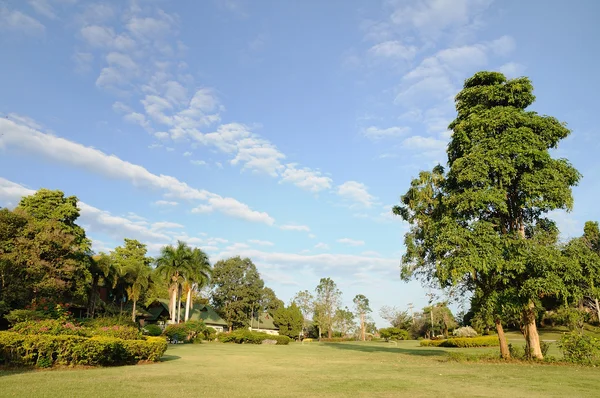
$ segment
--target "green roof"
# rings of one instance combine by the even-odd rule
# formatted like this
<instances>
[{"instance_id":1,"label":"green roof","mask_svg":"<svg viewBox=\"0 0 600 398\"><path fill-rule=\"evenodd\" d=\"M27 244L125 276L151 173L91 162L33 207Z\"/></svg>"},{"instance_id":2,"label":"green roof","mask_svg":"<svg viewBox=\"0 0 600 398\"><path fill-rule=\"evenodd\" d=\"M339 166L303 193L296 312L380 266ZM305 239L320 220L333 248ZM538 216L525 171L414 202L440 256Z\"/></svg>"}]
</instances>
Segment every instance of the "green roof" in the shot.
<instances>
[{"instance_id":1,"label":"green roof","mask_svg":"<svg viewBox=\"0 0 600 398\"><path fill-rule=\"evenodd\" d=\"M158 299L157 302L161 305L152 305L147 308L147 310L151 315L152 316L146 319L149 321L157 321L163 312L167 312L166 313L167 318L169 313L168 306L168 300Z\"/></svg>"},{"instance_id":2,"label":"green roof","mask_svg":"<svg viewBox=\"0 0 600 398\"><path fill-rule=\"evenodd\" d=\"M190 311L189 320L203 320L206 325L217 325L226 327L228 323L218 315L213 308L208 305L202 304L194 304Z\"/></svg>"},{"instance_id":3,"label":"green roof","mask_svg":"<svg viewBox=\"0 0 600 398\"><path fill-rule=\"evenodd\" d=\"M251 319L250 327L258 329L275 330L279 330L279 328L274 325L273 318L271 314L265 312L259 315L261 317L254 315Z\"/></svg>"}]
</instances>

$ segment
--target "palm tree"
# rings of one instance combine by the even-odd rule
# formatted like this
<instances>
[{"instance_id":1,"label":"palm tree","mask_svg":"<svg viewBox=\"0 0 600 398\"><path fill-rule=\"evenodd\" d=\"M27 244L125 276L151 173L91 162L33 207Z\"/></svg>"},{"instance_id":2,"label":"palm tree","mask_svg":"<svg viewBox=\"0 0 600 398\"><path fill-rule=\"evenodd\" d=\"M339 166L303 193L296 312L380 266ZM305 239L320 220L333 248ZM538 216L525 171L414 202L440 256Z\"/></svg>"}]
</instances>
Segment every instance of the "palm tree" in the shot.
<instances>
[{"instance_id":1,"label":"palm tree","mask_svg":"<svg viewBox=\"0 0 600 398\"><path fill-rule=\"evenodd\" d=\"M176 324L177 304L178 294L180 285L192 259L192 251L188 245L182 241L178 241L176 247L169 245L162 248L160 255L156 260L156 272L171 284L169 289L170 293L170 298L169 307L171 315L171 321Z\"/></svg>"},{"instance_id":2,"label":"palm tree","mask_svg":"<svg viewBox=\"0 0 600 398\"><path fill-rule=\"evenodd\" d=\"M212 271L207 254L197 247L192 250L190 261L185 273L185 287L187 290L185 316L185 321L189 320L189 315L192 299L192 290L200 288L208 283Z\"/></svg>"},{"instance_id":3,"label":"palm tree","mask_svg":"<svg viewBox=\"0 0 600 398\"><path fill-rule=\"evenodd\" d=\"M126 289L129 299L133 301L132 320L136 322L136 308L137 302L140 298L142 292L148 288L151 274L151 269L146 262L137 262L131 265L127 270L127 279L129 284Z\"/></svg>"}]
</instances>

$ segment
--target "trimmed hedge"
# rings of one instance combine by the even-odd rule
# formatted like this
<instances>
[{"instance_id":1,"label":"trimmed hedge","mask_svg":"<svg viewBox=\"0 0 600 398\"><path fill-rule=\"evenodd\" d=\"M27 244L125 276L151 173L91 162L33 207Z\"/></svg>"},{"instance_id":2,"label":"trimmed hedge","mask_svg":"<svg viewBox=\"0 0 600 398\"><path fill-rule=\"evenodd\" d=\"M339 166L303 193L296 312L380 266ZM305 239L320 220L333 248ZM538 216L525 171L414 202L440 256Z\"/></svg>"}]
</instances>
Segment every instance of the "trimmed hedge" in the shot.
<instances>
[{"instance_id":1,"label":"trimmed hedge","mask_svg":"<svg viewBox=\"0 0 600 398\"><path fill-rule=\"evenodd\" d=\"M163 330L157 325L153 324L149 324L145 326L144 326L142 330L144 334L148 335L149 336L159 336L162 334Z\"/></svg>"},{"instance_id":2,"label":"trimmed hedge","mask_svg":"<svg viewBox=\"0 0 600 398\"><path fill-rule=\"evenodd\" d=\"M164 339L156 337L151 337L145 340L127 340L111 337L96 336L89 338L71 335L24 335L13 332L0 332L0 364L23 366L50 367L54 365L75 365L104 366L134 364L140 361L158 361L167 349L167 345Z\"/></svg>"},{"instance_id":3,"label":"trimmed hedge","mask_svg":"<svg viewBox=\"0 0 600 398\"><path fill-rule=\"evenodd\" d=\"M423 340L420 342L420 346L433 347L445 347L458 348L481 347L490 347L499 346L499 339L495 336L482 336L484 337L462 338L454 338L435 340Z\"/></svg>"},{"instance_id":4,"label":"trimmed hedge","mask_svg":"<svg viewBox=\"0 0 600 398\"><path fill-rule=\"evenodd\" d=\"M141 332L135 327L119 325L105 326L98 326L94 328L86 326L80 326L72 322L53 319L47 319L47 320L27 321L16 323L11 330L20 334L35 335L72 335L86 337L92 337L96 336L111 337L127 340L139 340L142 336Z\"/></svg>"},{"instance_id":5,"label":"trimmed hedge","mask_svg":"<svg viewBox=\"0 0 600 398\"><path fill-rule=\"evenodd\" d=\"M229 333L220 333L217 337L219 341L224 343L251 344L262 344L263 340L273 340L277 341L277 345L287 345L291 340L289 337L281 335L271 335L266 333L254 332L247 330L243 329L239 329Z\"/></svg>"},{"instance_id":6,"label":"trimmed hedge","mask_svg":"<svg viewBox=\"0 0 600 398\"><path fill-rule=\"evenodd\" d=\"M320 342L333 343L345 342L356 341L356 338L352 337L333 337L331 338L322 338L319 340Z\"/></svg>"}]
</instances>

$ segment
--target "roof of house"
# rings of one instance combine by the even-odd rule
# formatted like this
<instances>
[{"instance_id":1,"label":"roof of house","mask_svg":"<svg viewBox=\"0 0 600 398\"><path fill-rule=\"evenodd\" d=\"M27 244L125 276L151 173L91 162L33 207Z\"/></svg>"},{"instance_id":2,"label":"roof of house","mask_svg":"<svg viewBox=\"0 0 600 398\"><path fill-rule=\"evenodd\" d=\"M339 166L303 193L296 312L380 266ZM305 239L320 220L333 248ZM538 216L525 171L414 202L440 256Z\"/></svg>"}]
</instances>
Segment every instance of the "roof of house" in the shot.
<instances>
[{"instance_id":1,"label":"roof of house","mask_svg":"<svg viewBox=\"0 0 600 398\"><path fill-rule=\"evenodd\" d=\"M194 303L190 310L189 317L190 320L203 320L206 325L211 325L228 326L226 321L221 318L211 306L203 304Z\"/></svg>"},{"instance_id":2,"label":"roof of house","mask_svg":"<svg viewBox=\"0 0 600 398\"><path fill-rule=\"evenodd\" d=\"M258 329L275 330L279 330L279 328L274 325L273 318L271 314L265 312L260 314L260 316L255 315L251 318L250 327Z\"/></svg>"}]
</instances>

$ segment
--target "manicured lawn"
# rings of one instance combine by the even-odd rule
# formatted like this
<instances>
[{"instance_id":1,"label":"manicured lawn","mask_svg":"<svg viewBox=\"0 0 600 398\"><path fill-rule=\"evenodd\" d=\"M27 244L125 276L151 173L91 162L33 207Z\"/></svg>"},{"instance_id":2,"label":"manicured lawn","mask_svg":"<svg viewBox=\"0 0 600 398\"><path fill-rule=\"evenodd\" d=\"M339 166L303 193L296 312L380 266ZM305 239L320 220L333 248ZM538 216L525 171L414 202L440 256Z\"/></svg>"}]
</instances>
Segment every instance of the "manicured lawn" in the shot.
<instances>
[{"instance_id":1,"label":"manicured lawn","mask_svg":"<svg viewBox=\"0 0 600 398\"><path fill-rule=\"evenodd\" d=\"M207 396L230 397L292 397L341 396L390 397L394 396L421 397L509 396L514 397L575 397L597 396L600 383L600 371L596 368L570 366L487 363L458 363L445 361L446 351L486 352L490 349L452 349L421 347L413 340L394 345L385 343L292 344L288 346L242 345L211 343L199 345L180 345L170 347L162 363L114 368L53 370L48 371L0 372L0 397L186 397Z\"/></svg>"}]
</instances>

